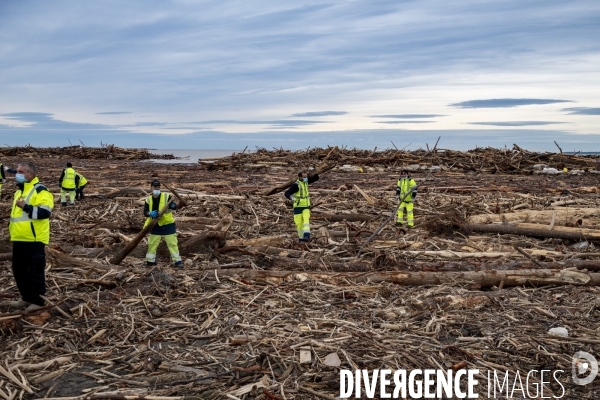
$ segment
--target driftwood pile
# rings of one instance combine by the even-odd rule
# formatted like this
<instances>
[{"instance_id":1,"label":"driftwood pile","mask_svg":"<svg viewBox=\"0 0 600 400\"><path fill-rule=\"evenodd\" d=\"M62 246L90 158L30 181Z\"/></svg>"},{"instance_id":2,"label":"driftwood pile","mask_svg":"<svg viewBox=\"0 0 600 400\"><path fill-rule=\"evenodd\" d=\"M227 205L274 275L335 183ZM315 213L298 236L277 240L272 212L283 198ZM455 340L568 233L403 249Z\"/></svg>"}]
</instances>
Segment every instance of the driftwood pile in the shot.
<instances>
[{"instance_id":1,"label":"driftwood pile","mask_svg":"<svg viewBox=\"0 0 600 400\"><path fill-rule=\"evenodd\" d=\"M531 152L514 145L512 149L479 148L464 152L434 147L430 150L419 149L415 151L399 150L362 150L342 148L315 148L304 151L279 150L269 151L262 147L251 153L243 152L219 159L200 159L199 164L210 170L239 169L248 171L279 167L280 169L291 168L301 169L325 160L337 162L339 170L353 171L369 169L381 171L402 165L410 171L428 170L433 172L446 171L492 174L498 173L521 174L558 174L566 172L572 174L597 173L600 169L600 157L589 155L585 156L560 153L545 153Z\"/></svg>"},{"instance_id":2,"label":"driftwood pile","mask_svg":"<svg viewBox=\"0 0 600 400\"><path fill-rule=\"evenodd\" d=\"M480 394L487 393L487 370L526 374L531 370L561 370L566 399L593 398L600 389L600 380L583 387L571 382L571 357L579 350L600 356L600 193L596 174L527 175L464 173L441 169L420 188L415 207L416 228L409 230L389 224L357 256L358 250L395 208L394 187L399 171L409 164L351 163L366 170L341 169L350 151L329 149L329 154L289 153L290 165L268 164L258 169L239 167L245 163L209 170L207 164L151 164L128 161L69 160L90 182L85 200L74 207L55 207L52 219L52 237L48 252L48 307L27 316L0 305L0 398L12 399L20 396L110 399L159 396L165 399L193 398L282 399L334 398L339 395L339 369L480 369ZM141 243L119 266L108 262L143 228L142 203L155 176L167 182L189 203L187 208L175 212L185 269L172 269L166 247L159 247L159 267L144 267L145 243ZM312 242L298 244L291 208L281 194L281 184L293 178L295 170L313 165L323 174L312 187ZM10 269L10 244L4 227L0 247L0 301L19 298ZM41 181L57 194L56 181L66 159L45 158L37 161ZM3 186L2 215L8 215L11 183ZM545 384L544 396L562 395L561 386ZM568 338L548 333L556 327L567 328ZM261 159L276 160L280 151L262 153ZM11 167L20 157L3 157L2 162ZM418 169L412 175L418 183L427 175ZM356 153L357 158L368 159L370 152ZM501 154L503 150L484 149L490 154ZM540 380L529 380L531 392Z\"/></svg>"},{"instance_id":3,"label":"driftwood pile","mask_svg":"<svg viewBox=\"0 0 600 400\"><path fill-rule=\"evenodd\" d=\"M136 160L159 159L175 159L174 155L161 155L153 154L145 149L136 149L122 148L109 144L103 144L100 148L94 147L89 147L82 145L78 145L66 147L59 147L39 148L30 146L16 147L8 147L0 148L0 157L18 157L24 160L30 159L49 158L82 159L99 160L103 159L118 160Z\"/></svg>"}]
</instances>

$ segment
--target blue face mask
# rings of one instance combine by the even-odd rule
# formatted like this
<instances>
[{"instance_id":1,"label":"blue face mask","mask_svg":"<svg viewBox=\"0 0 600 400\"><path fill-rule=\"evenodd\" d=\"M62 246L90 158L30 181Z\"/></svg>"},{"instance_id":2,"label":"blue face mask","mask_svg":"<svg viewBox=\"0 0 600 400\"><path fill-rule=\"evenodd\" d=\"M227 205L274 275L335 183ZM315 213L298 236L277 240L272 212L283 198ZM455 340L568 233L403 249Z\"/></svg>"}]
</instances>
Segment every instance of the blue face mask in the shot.
<instances>
[{"instance_id":1,"label":"blue face mask","mask_svg":"<svg viewBox=\"0 0 600 400\"><path fill-rule=\"evenodd\" d=\"M26 181L25 175L17 173L15 176L16 181L19 183L25 183Z\"/></svg>"},{"instance_id":2,"label":"blue face mask","mask_svg":"<svg viewBox=\"0 0 600 400\"><path fill-rule=\"evenodd\" d=\"M161 194L161 191L159 190L155 190L157 189L153 190L153 195L156 195L157 196Z\"/></svg>"},{"instance_id":3,"label":"blue face mask","mask_svg":"<svg viewBox=\"0 0 600 400\"><path fill-rule=\"evenodd\" d=\"M303 182L307 183L308 182L308 178L303 178Z\"/></svg>"}]
</instances>

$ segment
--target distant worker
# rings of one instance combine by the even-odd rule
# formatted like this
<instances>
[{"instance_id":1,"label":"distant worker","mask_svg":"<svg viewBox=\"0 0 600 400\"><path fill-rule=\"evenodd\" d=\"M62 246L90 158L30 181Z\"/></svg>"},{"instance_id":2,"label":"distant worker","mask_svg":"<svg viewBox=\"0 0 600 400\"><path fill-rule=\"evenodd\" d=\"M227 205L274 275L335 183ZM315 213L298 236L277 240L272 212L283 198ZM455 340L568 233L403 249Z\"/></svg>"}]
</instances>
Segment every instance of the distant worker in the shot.
<instances>
[{"instance_id":1,"label":"distant worker","mask_svg":"<svg viewBox=\"0 0 600 400\"><path fill-rule=\"evenodd\" d=\"M308 185L320 180L318 174L308 177L307 172L298 172L298 179L284 194L286 198L292 201L294 213L294 221L296 225L299 239L299 242L308 242L310 239L310 201Z\"/></svg>"},{"instance_id":2,"label":"distant worker","mask_svg":"<svg viewBox=\"0 0 600 400\"><path fill-rule=\"evenodd\" d=\"M402 170L398 182L397 180L396 195L396 199L401 202L399 203L397 211L397 220L396 225L401 226L404 224L404 209L407 209L407 223L408 227L414 227L414 214L413 216L414 201L417 195L416 183L410 176L408 170Z\"/></svg>"},{"instance_id":3,"label":"distant worker","mask_svg":"<svg viewBox=\"0 0 600 400\"><path fill-rule=\"evenodd\" d=\"M84 196L83 191L86 186L88 182L86 178L78 172L76 172L76 177L79 178L78 181L76 189L75 199L80 201L83 200Z\"/></svg>"},{"instance_id":4,"label":"distant worker","mask_svg":"<svg viewBox=\"0 0 600 400\"><path fill-rule=\"evenodd\" d=\"M61 188L60 194L62 207L67 205L66 194L69 193L70 205L75 205L75 200L76 188L78 187L79 179L76 171L72 167L72 163L67 161L67 168L64 169L59 179L59 185Z\"/></svg>"},{"instance_id":5,"label":"distant worker","mask_svg":"<svg viewBox=\"0 0 600 400\"><path fill-rule=\"evenodd\" d=\"M182 259L179 253L178 244L176 233L176 227L172 211L177 208L176 204L173 202L169 193L161 193L159 180L156 180L151 183L152 194L146 200L144 206L144 214L147 218L144 225L145 228L153 219L158 217L159 212L168 204L169 206L166 212L159 218L158 222L151 230L148 241L148 248L146 256L146 266L152 266L157 265L156 256L157 249L163 236L172 258L175 268L183 268L183 264Z\"/></svg>"},{"instance_id":6,"label":"distant worker","mask_svg":"<svg viewBox=\"0 0 600 400\"><path fill-rule=\"evenodd\" d=\"M1 174L0 183L0 198L2 195L2 186L5 181L6 177L6 172L13 173L11 174L15 174L18 172L15 170L5 166L1 163L0 164L0 176Z\"/></svg>"},{"instance_id":7,"label":"distant worker","mask_svg":"<svg viewBox=\"0 0 600 400\"><path fill-rule=\"evenodd\" d=\"M45 277L46 260L45 255L45 246L49 243L50 233L50 216L54 206L54 197L39 181L35 165L28 162L18 164L16 172L17 189L14 194L14 198L10 217L9 228L10 239L13 243L12 268L14 278L22 299L9 304L13 308L19 309L26 308L27 312L41 308L45 303L42 297L46 292Z\"/></svg>"}]
</instances>

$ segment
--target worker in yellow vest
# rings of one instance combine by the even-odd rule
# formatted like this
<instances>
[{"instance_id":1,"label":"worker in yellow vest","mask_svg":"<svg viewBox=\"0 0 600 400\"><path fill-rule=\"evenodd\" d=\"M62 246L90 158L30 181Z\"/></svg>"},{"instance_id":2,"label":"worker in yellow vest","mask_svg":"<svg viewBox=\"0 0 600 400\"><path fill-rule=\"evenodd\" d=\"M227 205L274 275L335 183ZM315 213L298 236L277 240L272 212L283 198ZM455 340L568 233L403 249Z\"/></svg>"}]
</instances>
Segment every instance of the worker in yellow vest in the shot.
<instances>
[{"instance_id":1,"label":"worker in yellow vest","mask_svg":"<svg viewBox=\"0 0 600 400\"><path fill-rule=\"evenodd\" d=\"M396 225L401 226L404 224L404 208L407 212L407 224L409 228L414 226L414 214L413 216L414 201L417 195L417 189L416 191L417 184L410 176L408 170L403 170L397 183L396 190L396 199L401 202L399 203L397 211L397 220Z\"/></svg>"},{"instance_id":2,"label":"worker in yellow vest","mask_svg":"<svg viewBox=\"0 0 600 400\"><path fill-rule=\"evenodd\" d=\"M84 196L83 191L86 186L88 182L86 178L78 172L76 172L76 178L78 178L76 190L75 199L80 201L83 200Z\"/></svg>"},{"instance_id":3,"label":"worker in yellow vest","mask_svg":"<svg viewBox=\"0 0 600 400\"><path fill-rule=\"evenodd\" d=\"M293 205L294 215L294 220L297 230L299 242L308 242L310 239L310 199L308 185L318 181L319 178L318 173L309 177L306 172L300 172L298 175L298 180L284 193L285 197L291 201Z\"/></svg>"},{"instance_id":4,"label":"worker in yellow vest","mask_svg":"<svg viewBox=\"0 0 600 400\"><path fill-rule=\"evenodd\" d=\"M9 228L10 239L13 243L12 268L14 277L21 296L21 300L12 302L10 306L16 309L26 308L27 312L41 308L45 304L42 296L46 293L45 276L46 261L45 256L45 246L49 243L50 233L50 216L54 206L54 197L39 181L35 165L31 163L19 163L16 173L17 189L14 194L14 198L10 217Z\"/></svg>"},{"instance_id":5,"label":"worker in yellow vest","mask_svg":"<svg viewBox=\"0 0 600 400\"><path fill-rule=\"evenodd\" d=\"M156 180L151 183L152 194L146 200L144 206L144 214L147 218L144 225L145 228L153 219L158 217L159 212L168 204L169 208L159 219L157 224L151 230L148 241L148 248L146 256L146 266L152 266L157 265L156 258L156 254L158 246L163 236L172 258L175 268L183 268L183 264L182 259L179 253L175 222L173 216L172 211L177 208L176 204L173 202L169 193L162 193L160 189L160 182Z\"/></svg>"},{"instance_id":6,"label":"worker in yellow vest","mask_svg":"<svg viewBox=\"0 0 600 400\"><path fill-rule=\"evenodd\" d=\"M69 193L70 205L75 205L75 199L76 189L79 182L79 178L76 171L72 167L72 163L67 161L67 168L64 169L59 179L59 185L61 188L60 194L62 207L67 205L66 194Z\"/></svg>"}]
</instances>

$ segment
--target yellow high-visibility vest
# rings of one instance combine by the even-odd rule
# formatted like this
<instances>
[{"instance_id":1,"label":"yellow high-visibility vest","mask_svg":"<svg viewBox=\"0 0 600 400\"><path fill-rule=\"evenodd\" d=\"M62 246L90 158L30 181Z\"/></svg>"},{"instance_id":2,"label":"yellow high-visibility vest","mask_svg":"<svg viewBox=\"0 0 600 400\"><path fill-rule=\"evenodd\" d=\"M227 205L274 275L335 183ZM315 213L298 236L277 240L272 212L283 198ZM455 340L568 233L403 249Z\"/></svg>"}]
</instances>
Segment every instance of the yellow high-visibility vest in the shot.
<instances>
[{"instance_id":1,"label":"yellow high-visibility vest","mask_svg":"<svg viewBox=\"0 0 600 400\"><path fill-rule=\"evenodd\" d=\"M87 180L84 176L77 172L76 174L79 178L79 185L76 187L79 188L87 184Z\"/></svg>"},{"instance_id":2,"label":"yellow high-visibility vest","mask_svg":"<svg viewBox=\"0 0 600 400\"><path fill-rule=\"evenodd\" d=\"M410 190L415 188L417 186L415 181L411 178L403 178L398 180L397 185L400 189L400 192L399 196L401 200ZM407 200L411 199L409 198L410 199L405 199Z\"/></svg>"},{"instance_id":3,"label":"yellow high-visibility vest","mask_svg":"<svg viewBox=\"0 0 600 400\"><path fill-rule=\"evenodd\" d=\"M172 213L172 209L167 209L167 211L159 218L158 225L161 226L170 224L175 222ZM169 200L170 194L162 192L160 196L158 211L162 210ZM153 203L156 199L151 195L146 199L146 202L149 206L150 213L153 209ZM152 219L151 217L148 217L145 222L144 227L148 225Z\"/></svg>"},{"instance_id":4,"label":"yellow high-visibility vest","mask_svg":"<svg viewBox=\"0 0 600 400\"><path fill-rule=\"evenodd\" d=\"M309 196L308 183L298 179L297 183L299 190L295 193L293 195L295 199L294 203L294 207L310 207L310 200Z\"/></svg>"},{"instance_id":5,"label":"yellow high-visibility vest","mask_svg":"<svg viewBox=\"0 0 600 400\"><path fill-rule=\"evenodd\" d=\"M30 182L25 182L23 191L18 190L14 193L14 197L9 226L9 232L11 241L33 242L41 242L48 245L50 235L50 221L48 218L42 219L37 219L39 210L43 209L51 212L54 206L54 200L53 195L40 183L37 177ZM16 206L16 201L21 198L25 199L25 203L33 207L32 217L25 213L22 208Z\"/></svg>"},{"instance_id":6,"label":"yellow high-visibility vest","mask_svg":"<svg viewBox=\"0 0 600 400\"><path fill-rule=\"evenodd\" d=\"M76 171L72 168L69 167L64 170L64 174L61 186L66 189L75 189L76 187L75 181Z\"/></svg>"}]
</instances>

